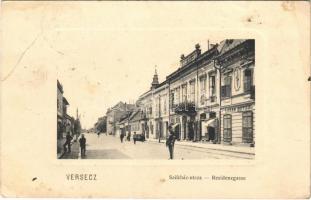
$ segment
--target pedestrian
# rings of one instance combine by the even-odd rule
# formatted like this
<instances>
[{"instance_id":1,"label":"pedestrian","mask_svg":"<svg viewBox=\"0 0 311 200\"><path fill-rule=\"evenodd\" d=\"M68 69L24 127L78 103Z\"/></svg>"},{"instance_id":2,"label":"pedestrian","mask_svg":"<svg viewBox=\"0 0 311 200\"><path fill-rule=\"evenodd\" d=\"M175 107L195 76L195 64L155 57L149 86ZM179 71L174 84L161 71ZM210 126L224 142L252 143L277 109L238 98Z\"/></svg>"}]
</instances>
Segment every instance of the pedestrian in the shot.
<instances>
[{"instance_id":1,"label":"pedestrian","mask_svg":"<svg viewBox=\"0 0 311 200\"><path fill-rule=\"evenodd\" d=\"M99 138L100 135L100 131L99 130L97 134Z\"/></svg>"},{"instance_id":2,"label":"pedestrian","mask_svg":"<svg viewBox=\"0 0 311 200\"><path fill-rule=\"evenodd\" d=\"M133 139L135 145L136 143L136 132L134 132Z\"/></svg>"},{"instance_id":3,"label":"pedestrian","mask_svg":"<svg viewBox=\"0 0 311 200\"><path fill-rule=\"evenodd\" d=\"M72 152L71 151L71 140L73 139L71 135L70 136L69 132L67 132L66 139L66 140L63 146L64 148L65 153L67 150L66 146L67 148L68 146L68 153Z\"/></svg>"},{"instance_id":4,"label":"pedestrian","mask_svg":"<svg viewBox=\"0 0 311 200\"><path fill-rule=\"evenodd\" d=\"M124 134L122 133L121 132L120 137L121 143L123 143Z\"/></svg>"},{"instance_id":5,"label":"pedestrian","mask_svg":"<svg viewBox=\"0 0 311 200\"><path fill-rule=\"evenodd\" d=\"M169 159L173 159L174 155L174 146L175 140L176 138L172 129L172 127L170 124L169 129L169 136L167 137L166 144L167 148L168 146L170 157Z\"/></svg>"},{"instance_id":6,"label":"pedestrian","mask_svg":"<svg viewBox=\"0 0 311 200\"><path fill-rule=\"evenodd\" d=\"M129 131L127 138L128 141L130 141L131 133Z\"/></svg>"},{"instance_id":7,"label":"pedestrian","mask_svg":"<svg viewBox=\"0 0 311 200\"><path fill-rule=\"evenodd\" d=\"M79 140L81 152L81 157L84 157L85 156L86 148L86 137L85 139L84 134L82 134L82 136Z\"/></svg>"}]
</instances>

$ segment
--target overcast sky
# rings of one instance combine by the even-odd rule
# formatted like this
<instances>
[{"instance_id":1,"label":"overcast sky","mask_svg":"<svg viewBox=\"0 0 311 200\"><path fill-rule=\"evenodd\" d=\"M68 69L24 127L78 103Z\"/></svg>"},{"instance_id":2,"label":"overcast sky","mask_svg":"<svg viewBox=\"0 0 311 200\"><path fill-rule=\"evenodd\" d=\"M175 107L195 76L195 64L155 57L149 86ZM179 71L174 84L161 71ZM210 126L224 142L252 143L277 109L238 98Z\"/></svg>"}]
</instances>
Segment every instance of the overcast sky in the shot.
<instances>
[{"instance_id":1,"label":"overcast sky","mask_svg":"<svg viewBox=\"0 0 311 200\"><path fill-rule=\"evenodd\" d=\"M215 43L225 39L224 33L220 36L219 32L208 28L220 26L225 17L218 21L207 21L208 17L204 17L208 4L193 3L191 7L186 3L180 2L175 4L176 11L172 16L170 3L143 3L139 4L127 3L120 4L116 3L86 4L89 6L74 6L69 2L62 2L62 7L57 7L55 2L45 6L40 6L27 10L21 4L12 11L6 11L6 20L3 25L10 34L4 34L5 41L4 45L9 52L12 45L20 48L12 48L12 57L5 57L8 66L14 66L18 58L25 48L29 51L22 56L19 71L14 73L17 78L19 73L21 77L28 73L32 75L43 73L49 74L54 73L64 87L64 95L70 103L68 111L70 115L75 116L77 107L81 115L82 128L91 128L100 116L104 116L107 109L120 101L125 101L132 104L139 96L150 88L156 65L160 81L164 81L166 76L178 69L181 54L187 54L195 49L195 44L199 43L203 52L207 50L207 41ZM8 23L13 16L15 21L22 25L19 31L14 31L16 28L14 23ZM209 7L208 16L213 16L217 11ZM203 14L192 17L193 9ZM237 12L241 9L233 6L232 10ZM223 8L217 6L218 12ZM28 71L30 66L33 71ZM42 84L36 81L36 85ZM31 62L31 66L26 64Z\"/></svg>"},{"instance_id":2,"label":"overcast sky","mask_svg":"<svg viewBox=\"0 0 311 200\"><path fill-rule=\"evenodd\" d=\"M75 116L75 111L78 106L83 126L89 127L93 125L98 117L105 115L107 108L112 106L120 101L125 101L132 104L141 94L149 90L156 65L160 81L163 81L167 75L175 70L179 67L179 58L182 53L188 53L193 50L196 43L200 42L203 50L206 50L207 42L207 37L194 34L187 34L187 32L163 30L157 31L145 31L141 30L121 31L117 30L105 31L87 31L76 30L78 31L64 31L59 33L54 44L56 48L67 56L60 56L66 66L59 64L57 75L64 88L64 95L68 100L70 104L69 113ZM184 37L174 37L179 34L186 36Z\"/></svg>"}]
</instances>

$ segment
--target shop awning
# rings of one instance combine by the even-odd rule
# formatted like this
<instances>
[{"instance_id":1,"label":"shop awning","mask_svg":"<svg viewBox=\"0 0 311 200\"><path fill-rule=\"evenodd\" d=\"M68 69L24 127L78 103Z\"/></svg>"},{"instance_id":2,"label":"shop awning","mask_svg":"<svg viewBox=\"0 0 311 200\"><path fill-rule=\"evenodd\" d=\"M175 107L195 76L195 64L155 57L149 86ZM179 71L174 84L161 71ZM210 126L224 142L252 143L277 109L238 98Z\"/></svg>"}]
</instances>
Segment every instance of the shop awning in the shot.
<instances>
[{"instance_id":1,"label":"shop awning","mask_svg":"<svg viewBox=\"0 0 311 200\"><path fill-rule=\"evenodd\" d=\"M215 124L216 118L212 118L214 119L210 119L206 121L203 121L202 123L202 127L214 127L215 129L216 125L216 122Z\"/></svg>"}]
</instances>

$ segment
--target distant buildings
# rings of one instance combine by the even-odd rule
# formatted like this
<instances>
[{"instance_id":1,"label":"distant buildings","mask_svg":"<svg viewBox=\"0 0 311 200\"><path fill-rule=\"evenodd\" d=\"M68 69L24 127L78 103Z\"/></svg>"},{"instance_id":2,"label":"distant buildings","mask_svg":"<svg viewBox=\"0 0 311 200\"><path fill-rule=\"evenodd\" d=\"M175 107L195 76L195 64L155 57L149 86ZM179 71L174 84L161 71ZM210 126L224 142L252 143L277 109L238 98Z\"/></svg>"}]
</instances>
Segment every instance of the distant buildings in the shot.
<instances>
[{"instance_id":1,"label":"distant buildings","mask_svg":"<svg viewBox=\"0 0 311 200\"><path fill-rule=\"evenodd\" d=\"M115 135L116 133L120 131L119 123L118 123L124 115L133 111L135 107L135 105L131 104L127 104L120 101L119 103L118 103L114 106L108 109L106 113L107 119L107 133L111 135Z\"/></svg>"},{"instance_id":2,"label":"distant buildings","mask_svg":"<svg viewBox=\"0 0 311 200\"><path fill-rule=\"evenodd\" d=\"M107 116L103 116L103 117L98 118L98 120L94 125L94 130L97 132L105 132L106 134L107 130Z\"/></svg>"},{"instance_id":3,"label":"distant buildings","mask_svg":"<svg viewBox=\"0 0 311 200\"><path fill-rule=\"evenodd\" d=\"M69 103L67 99L63 96L64 92L63 87L60 83L58 79L57 82L57 138L60 139L61 139L68 133L72 135L78 131L74 129L75 124L77 124L78 117L78 115L76 120L71 116L69 116L67 112L67 108L69 105Z\"/></svg>"},{"instance_id":4,"label":"distant buildings","mask_svg":"<svg viewBox=\"0 0 311 200\"><path fill-rule=\"evenodd\" d=\"M213 143L236 144L254 146L255 140L255 61L255 40L232 39L223 41L218 44L211 45L208 50L202 53L199 44L195 45L195 49L187 55L181 55L180 60L180 67L175 71L167 76L165 81L159 84L157 71L155 71L150 90L141 95L135 105L130 106L120 102L116 105L107 111L107 133L112 134L124 132L126 134L134 131L138 134L143 134L148 139L164 139L168 134L168 126L172 126L178 140L195 141L208 141Z\"/></svg>"}]
</instances>

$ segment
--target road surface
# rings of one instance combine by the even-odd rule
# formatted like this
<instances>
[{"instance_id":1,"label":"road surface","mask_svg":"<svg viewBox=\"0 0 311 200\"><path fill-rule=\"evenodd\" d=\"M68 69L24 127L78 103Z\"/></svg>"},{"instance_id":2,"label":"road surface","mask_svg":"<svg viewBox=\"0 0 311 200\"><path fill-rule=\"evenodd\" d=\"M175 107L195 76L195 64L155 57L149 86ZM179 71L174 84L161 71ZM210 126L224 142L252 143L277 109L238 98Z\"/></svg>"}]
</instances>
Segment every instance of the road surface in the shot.
<instances>
[{"instance_id":1,"label":"road surface","mask_svg":"<svg viewBox=\"0 0 311 200\"><path fill-rule=\"evenodd\" d=\"M86 155L83 159L169 159L169 154L168 149L165 145L165 143L161 143L150 141L143 142L137 141L135 145L132 139L129 143L129 141L125 141L121 144L120 137L102 134L99 136L93 133L84 134L86 138L87 142L86 151ZM253 159L254 155L219 150L215 150L188 146L179 145L175 145L174 155L174 159L180 160L197 159Z\"/></svg>"}]
</instances>

